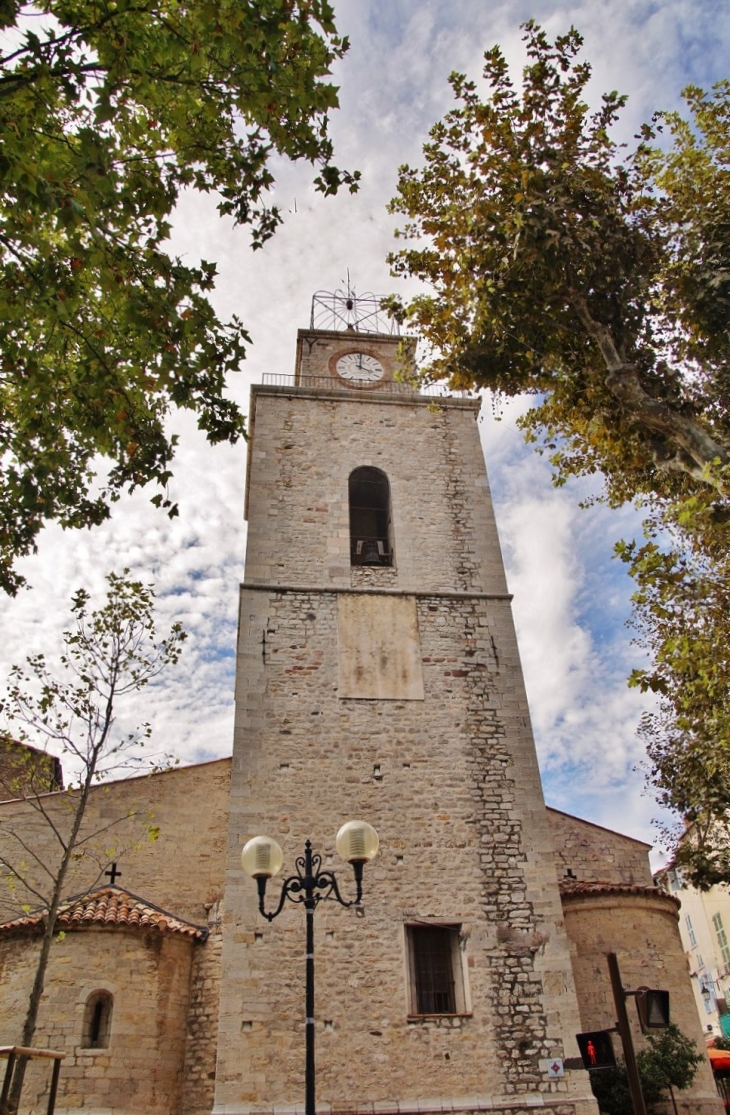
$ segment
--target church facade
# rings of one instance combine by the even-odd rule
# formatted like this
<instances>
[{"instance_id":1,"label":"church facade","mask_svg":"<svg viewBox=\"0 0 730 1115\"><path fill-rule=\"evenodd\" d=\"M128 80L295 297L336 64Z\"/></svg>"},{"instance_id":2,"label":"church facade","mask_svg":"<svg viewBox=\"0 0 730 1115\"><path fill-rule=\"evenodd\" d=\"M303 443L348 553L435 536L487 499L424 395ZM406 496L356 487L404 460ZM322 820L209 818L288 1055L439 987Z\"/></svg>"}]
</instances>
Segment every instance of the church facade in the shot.
<instances>
[{"instance_id":1,"label":"church facade","mask_svg":"<svg viewBox=\"0 0 730 1115\"><path fill-rule=\"evenodd\" d=\"M353 891L350 867L335 858L334 835L346 819L368 820L380 834L380 855L365 868L363 902L349 908L323 901L315 911L317 1098L320 1110L385 1115L549 1109L559 1115L596 1112L587 1073L577 1066L576 1032L614 1025L604 953L617 952L625 984L669 987L679 1027L701 1040L677 929L677 901L652 885L645 845L551 810L544 803L495 521L477 429L478 400L420 394L407 384L409 348L388 334L312 329L299 332L295 376L274 376L252 390L246 503L250 534L240 604L233 759L118 783L94 792L92 811L128 809L130 834L137 810L153 813L161 835L151 846L128 838L118 881L75 877L76 897L65 907L43 1007L38 1042L69 1051L61 1073L60 1109L194 1115L293 1115L303 1104L304 1030L304 915L292 902L271 923L259 913L256 885L241 870L240 849L252 835L267 834L283 845L287 875L309 839L347 900ZM0 925L0 1042L14 1042L42 915L29 913ZM46 838L26 802L0 803L0 828L20 824L39 849ZM721 1110L707 1065L679 1108L708 1115ZM33 1069L29 1097L44 1090L40 1070ZM277 880L271 881L267 901L276 906Z\"/></svg>"}]
</instances>

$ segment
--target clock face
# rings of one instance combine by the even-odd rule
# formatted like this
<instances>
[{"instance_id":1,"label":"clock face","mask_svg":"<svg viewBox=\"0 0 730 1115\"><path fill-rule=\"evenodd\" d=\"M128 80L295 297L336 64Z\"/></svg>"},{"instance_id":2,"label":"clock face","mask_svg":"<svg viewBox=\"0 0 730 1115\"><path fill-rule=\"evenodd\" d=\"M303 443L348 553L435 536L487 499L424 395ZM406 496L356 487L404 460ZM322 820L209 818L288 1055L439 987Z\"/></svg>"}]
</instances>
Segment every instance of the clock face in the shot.
<instances>
[{"instance_id":1,"label":"clock face","mask_svg":"<svg viewBox=\"0 0 730 1115\"><path fill-rule=\"evenodd\" d=\"M381 379L384 374L384 367L374 356L359 352L350 352L340 357L335 364L337 373L342 379L357 383L373 383Z\"/></svg>"}]
</instances>

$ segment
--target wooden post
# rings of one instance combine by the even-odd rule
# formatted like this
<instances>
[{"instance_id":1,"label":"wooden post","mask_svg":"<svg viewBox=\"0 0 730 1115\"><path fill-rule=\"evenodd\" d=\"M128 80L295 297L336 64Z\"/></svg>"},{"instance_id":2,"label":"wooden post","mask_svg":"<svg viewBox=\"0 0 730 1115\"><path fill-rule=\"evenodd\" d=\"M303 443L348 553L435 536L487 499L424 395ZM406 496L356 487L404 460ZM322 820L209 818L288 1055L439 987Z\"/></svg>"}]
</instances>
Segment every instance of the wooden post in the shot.
<instances>
[{"instance_id":1,"label":"wooden post","mask_svg":"<svg viewBox=\"0 0 730 1115\"><path fill-rule=\"evenodd\" d=\"M635 1115L648 1115L641 1087L626 1006L626 997L621 980L617 958L615 953L608 953L607 957L617 1019L617 1027L622 1043L629 1087Z\"/></svg>"},{"instance_id":2,"label":"wooden post","mask_svg":"<svg viewBox=\"0 0 730 1115\"><path fill-rule=\"evenodd\" d=\"M47 1115L53 1115L57 1093L61 1060L65 1058L67 1053L48 1049L40 1049L18 1046L0 1046L0 1057L8 1057L8 1063L0 1098L0 1115L14 1115L15 1107L8 1108L8 1097L15 1064L20 1057L26 1061L35 1058L50 1059L54 1061L48 1101Z\"/></svg>"}]
</instances>

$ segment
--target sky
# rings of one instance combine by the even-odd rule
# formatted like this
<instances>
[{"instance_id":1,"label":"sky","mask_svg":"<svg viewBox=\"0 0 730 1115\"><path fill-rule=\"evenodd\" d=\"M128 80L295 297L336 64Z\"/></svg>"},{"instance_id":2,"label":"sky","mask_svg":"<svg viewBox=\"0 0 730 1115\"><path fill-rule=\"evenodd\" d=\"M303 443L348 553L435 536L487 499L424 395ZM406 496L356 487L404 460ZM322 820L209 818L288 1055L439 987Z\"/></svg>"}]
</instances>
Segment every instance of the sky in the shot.
<instances>
[{"instance_id":1,"label":"sky","mask_svg":"<svg viewBox=\"0 0 730 1115\"><path fill-rule=\"evenodd\" d=\"M263 251L252 253L246 232L217 217L214 199L185 195L176 213L170 250L189 261L215 260L220 274L213 300L221 318L241 317L253 341L240 371L230 382L230 393L247 410L250 385L267 372L293 373L297 327L308 327L312 294L342 288L348 275L357 292L414 294L416 286L391 277L386 261L397 220L386 213L401 163L418 164L429 129L453 104L447 76L456 69L478 79L485 51L498 42L517 76L524 61L519 24L534 17L552 37L575 25L585 38L585 56L595 68L589 94L596 104L602 92L615 89L630 95L617 135L627 141L655 110L679 107L681 88L690 83L706 87L730 75L730 6L723 0L583 0L562 4L543 0L334 0L337 27L352 43L334 75L341 99L331 125L338 165L363 172L359 194L323 199L312 189L310 168L277 162L274 200L285 211L285 224ZM514 420L526 405L517 399L496 419L486 398L480 426L501 537L547 804L654 843L659 810L645 786L637 724L648 700L626 686L626 676L642 660L627 628L632 585L611 552L616 539L638 536L641 520L634 510L579 509L578 502L593 492L584 482L553 489L548 464L524 445ZM52 525L43 532L37 553L19 565L32 587L13 599L0 597L0 689L11 664L42 650L51 662L57 654L73 591L82 585L102 599L105 573L129 567L135 576L155 585L162 625L179 619L190 633L181 662L125 707L123 721L149 720L155 748L188 763L231 754L237 589L244 576L246 529L243 514L246 444L210 448L188 414L173 420L181 442L170 491L181 512L173 522L149 504L150 491L126 498L116 506L110 522L89 532L64 532Z\"/></svg>"}]
</instances>

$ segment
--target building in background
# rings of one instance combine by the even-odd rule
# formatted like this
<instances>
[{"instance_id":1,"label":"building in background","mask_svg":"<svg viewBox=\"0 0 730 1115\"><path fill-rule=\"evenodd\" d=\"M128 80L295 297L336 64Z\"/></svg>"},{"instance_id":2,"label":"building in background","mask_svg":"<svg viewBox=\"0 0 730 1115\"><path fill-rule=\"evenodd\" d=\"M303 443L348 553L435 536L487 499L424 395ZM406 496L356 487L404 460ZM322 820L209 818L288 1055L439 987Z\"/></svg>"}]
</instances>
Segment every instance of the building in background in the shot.
<instances>
[{"instance_id":1,"label":"building in background","mask_svg":"<svg viewBox=\"0 0 730 1115\"><path fill-rule=\"evenodd\" d=\"M679 931L686 957L698 1013L704 1030L717 1036L730 1037L730 911L730 893L726 887L714 886L705 893L687 885L680 870L668 869L658 873L656 880L680 901Z\"/></svg>"},{"instance_id":2,"label":"building in background","mask_svg":"<svg viewBox=\"0 0 730 1115\"><path fill-rule=\"evenodd\" d=\"M22 796L25 793L42 793L63 789L63 775L60 759L43 751L0 734L0 800Z\"/></svg>"}]
</instances>

